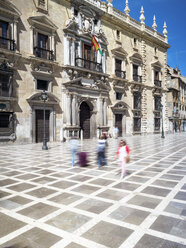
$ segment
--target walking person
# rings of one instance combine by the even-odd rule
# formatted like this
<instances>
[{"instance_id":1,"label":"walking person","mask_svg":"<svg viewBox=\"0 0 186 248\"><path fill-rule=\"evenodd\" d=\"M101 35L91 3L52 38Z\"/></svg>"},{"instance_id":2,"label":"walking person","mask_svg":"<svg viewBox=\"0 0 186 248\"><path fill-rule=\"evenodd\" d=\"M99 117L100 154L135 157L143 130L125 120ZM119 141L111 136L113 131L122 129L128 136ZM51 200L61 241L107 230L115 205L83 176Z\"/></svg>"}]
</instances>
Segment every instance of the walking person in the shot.
<instances>
[{"instance_id":1,"label":"walking person","mask_svg":"<svg viewBox=\"0 0 186 248\"><path fill-rule=\"evenodd\" d=\"M117 150L117 156L119 164L121 168L121 180L126 174L126 163L129 161L127 161L129 157L130 151L129 147L126 145L126 141L122 140L120 141L120 145Z\"/></svg>"},{"instance_id":2,"label":"walking person","mask_svg":"<svg viewBox=\"0 0 186 248\"><path fill-rule=\"evenodd\" d=\"M119 130L117 126L115 128L114 126L113 133L113 138L117 139L119 134Z\"/></svg>"},{"instance_id":3,"label":"walking person","mask_svg":"<svg viewBox=\"0 0 186 248\"><path fill-rule=\"evenodd\" d=\"M78 140L77 137L72 137L70 141L70 146L72 158L72 168L75 164L75 160L77 155L78 149L80 145Z\"/></svg>"},{"instance_id":4,"label":"walking person","mask_svg":"<svg viewBox=\"0 0 186 248\"><path fill-rule=\"evenodd\" d=\"M98 168L99 168L103 165L107 165L107 161L105 153L106 148L107 144L107 140L106 140L104 135L102 134L99 139L98 141L97 150L97 158Z\"/></svg>"}]
</instances>

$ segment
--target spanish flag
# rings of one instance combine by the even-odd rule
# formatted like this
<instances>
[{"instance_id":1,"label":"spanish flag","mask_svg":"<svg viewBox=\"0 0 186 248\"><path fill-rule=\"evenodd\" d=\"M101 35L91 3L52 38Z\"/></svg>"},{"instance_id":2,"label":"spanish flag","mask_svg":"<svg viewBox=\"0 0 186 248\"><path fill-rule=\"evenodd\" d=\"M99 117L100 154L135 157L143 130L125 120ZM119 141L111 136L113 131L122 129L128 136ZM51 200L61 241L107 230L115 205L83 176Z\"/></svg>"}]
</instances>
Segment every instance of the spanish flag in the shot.
<instances>
[{"instance_id":1,"label":"spanish flag","mask_svg":"<svg viewBox=\"0 0 186 248\"><path fill-rule=\"evenodd\" d=\"M94 46L96 53L99 49L99 51L101 55L102 57L103 55L103 54L101 46L100 41L97 41L97 40L93 34L92 43Z\"/></svg>"},{"instance_id":2,"label":"spanish flag","mask_svg":"<svg viewBox=\"0 0 186 248\"><path fill-rule=\"evenodd\" d=\"M94 46L96 53L99 49L99 44L97 40L93 34L92 43Z\"/></svg>"}]
</instances>

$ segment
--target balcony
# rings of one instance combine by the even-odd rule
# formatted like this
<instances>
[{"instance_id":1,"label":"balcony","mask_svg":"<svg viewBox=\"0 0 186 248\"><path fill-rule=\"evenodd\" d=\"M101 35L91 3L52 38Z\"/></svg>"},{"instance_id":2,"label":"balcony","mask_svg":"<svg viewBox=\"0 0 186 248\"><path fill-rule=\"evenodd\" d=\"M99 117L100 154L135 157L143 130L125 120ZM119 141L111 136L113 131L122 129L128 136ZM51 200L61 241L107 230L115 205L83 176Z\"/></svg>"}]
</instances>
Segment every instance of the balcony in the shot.
<instances>
[{"instance_id":1,"label":"balcony","mask_svg":"<svg viewBox=\"0 0 186 248\"><path fill-rule=\"evenodd\" d=\"M15 41L7 38L1 37L0 38L0 48L5 49L12 51L15 51Z\"/></svg>"},{"instance_id":2,"label":"balcony","mask_svg":"<svg viewBox=\"0 0 186 248\"><path fill-rule=\"evenodd\" d=\"M158 80L154 80L154 85L158 87L161 87L162 83L162 81Z\"/></svg>"},{"instance_id":3,"label":"balcony","mask_svg":"<svg viewBox=\"0 0 186 248\"><path fill-rule=\"evenodd\" d=\"M142 83L142 76L141 76L134 74L133 75L133 80L136 82Z\"/></svg>"},{"instance_id":4,"label":"balcony","mask_svg":"<svg viewBox=\"0 0 186 248\"><path fill-rule=\"evenodd\" d=\"M90 70L101 72L102 72L102 64L94 62L95 61L92 61L80 58L76 58L75 61L75 66L84 68Z\"/></svg>"},{"instance_id":5,"label":"balcony","mask_svg":"<svg viewBox=\"0 0 186 248\"><path fill-rule=\"evenodd\" d=\"M53 51L42 48L36 47L34 47L34 55L37 57L44 59L53 61L54 60L54 56Z\"/></svg>"},{"instance_id":6,"label":"balcony","mask_svg":"<svg viewBox=\"0 0 186 248\"><path fill-rule=\"evenodd\" d=\"M121 79L126 79L126 72L124 71L119 70L115 70L115 73L116 77L123 78Z\"/></svg>"}]
</instances>

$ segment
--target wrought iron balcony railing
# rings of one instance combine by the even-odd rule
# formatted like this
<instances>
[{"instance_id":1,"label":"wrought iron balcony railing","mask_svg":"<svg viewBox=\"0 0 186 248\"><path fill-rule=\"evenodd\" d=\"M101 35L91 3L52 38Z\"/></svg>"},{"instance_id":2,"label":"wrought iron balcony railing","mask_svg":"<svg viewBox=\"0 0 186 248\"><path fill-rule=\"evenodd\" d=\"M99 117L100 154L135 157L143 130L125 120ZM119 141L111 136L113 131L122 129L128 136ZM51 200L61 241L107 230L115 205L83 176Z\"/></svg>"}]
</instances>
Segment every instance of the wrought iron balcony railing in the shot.
<instances>
[{"instance_id":1,"label":"wrought iron balcony railing","mask_svg":"<svg viewBox=\"0 0 186 248\"><path fill-rule=\"evenodd\" d=\"M126 79L126 71L116 70L115 71L115 75L120 78L125 79Z\"/></svg>"},{"instance_id":2,"label":"wrought iron balcony railing","mask_svg":"<svg viewBox=\"0 0 186 248\"><path fill-rule=\"evenodd\" d=\"M162 81L158 80L154 80L154 85L158 87L161 87L162 83Z\"/></svg>"},{"instance_id":3,"label":"wrought iron balcony railing","mask_svg":"<svg viewBox=\"0 0 186 248\"><path fill-rule=\"evenodd\" d=\"M52 50L48 50L43 48L35 47L34 48L34 55L37 57L49 60L54 60L54 55Z\"/></svg>"},{"instance_id":4,"label":"wrought iron balcony railing","mask_svg":"<svg viewBox=\"0 0 186 248\"><path fill-rule=\"evenodd\" d=\"M14 40L2 37L0 37L0 48L6 49L12 51L16 50L15 49L15 41Z\"/></svg>"},{"instance_id":5,"label":"wrought iron balcony railing","mask_svg":"<svg viewBox=\"0 0 186 248\"><path fill-rule=\"evenodd\" d=\"M133 75L133 79L135 82L139 82L142 83L142 76L141 76L134 74Z\"/></svg>"},{"instance_id":6,"label":"wrought iron balcony railing","mask_svg":"<svg viewBox=\"0 0 186 248\"><path fill-rule=\"evenodd\" d=\"M93 62L95 61L86 60L82 58L76 58L75 61L75 66L80 67L91 70L95 71L102 72L102 65L101 63Z\"/></svg>"}]
</instances>

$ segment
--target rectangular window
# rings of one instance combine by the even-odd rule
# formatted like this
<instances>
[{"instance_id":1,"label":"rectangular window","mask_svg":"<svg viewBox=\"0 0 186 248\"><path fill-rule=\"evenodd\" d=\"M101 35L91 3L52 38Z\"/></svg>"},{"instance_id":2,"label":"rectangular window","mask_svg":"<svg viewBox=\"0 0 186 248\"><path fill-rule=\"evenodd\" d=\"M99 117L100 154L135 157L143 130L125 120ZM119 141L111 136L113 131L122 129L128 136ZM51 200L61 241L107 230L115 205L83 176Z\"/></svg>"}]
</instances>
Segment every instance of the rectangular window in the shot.
<instances>
[{"instance_id":1,"label":"rectangular window","mask_svg":"<svg viewBox=\"0 0 186 248\"><path fill-rule=\"evenodd\" d=\"M83 64L83 67L87 69L94 70L96 67L95 60L96 58L93 46L83 43L83 62L82 60Z\"/></svg>"},{"instance_id":2,"label":"rectangular window","mask_svg":"<svg viewBox=\"0 0 186 248\"><path fill-rule=\"evenodd\" d=\"M136 92L135 94L134 92L134 109L140 109L141 111L141 93Z\"/></svg>"},{"instance_id":3,"label":"rectangular window","mask_svg":"<svg viewBox=\"0 0 186 248\"><path fill-rule=\"evenodd\" d=\"M159 80L159 72L158 71L154 71L154 76L155 80Z\"/></svg>"},{"instance_id":4,"label":"rectangular window","mask_svg":"<svg viewBox=\"0 0 186 248\"><path fill-rule=\"evenodd\" d=\"M9 93L10 87L9 80L10 76L7 74L0 74L0 96L9 97Z\"/></svg>"},{"instance_id":5,"label":"rectangular window","mask_svg":"<svg viewBox=\"0 0 186 248\"><path fill-rule=\"evenodd\" d=\"M120 40L121 37L120 32L118 29L116 32L117 39Z\"/></svg>"},{"instance_id":6,"label":"rectangular window","mask_svg":"<svg viewBox=\"0 0 186 248\"><path fill-rule=\"evenodd\" d=\"M116 92L116 100L121 100L123 95L124 94L120 92Z\"/></svg>"},{"instance_id":7,"label":"rectangular window","mask_svg":"<svg viewBox=\"0 0 186 248\"><path fill-rule=\"evenodd\" d=\"M141 118L137 117L133 118L133 123L134 121L133 126L133 131L136 132L141 132Z\"/></svg>"},{"instance_id":8,"label":"rectangular window","mask_svg":"<svg viewBox=\"0 0 186 248\"><path fill-rule=\"evenodd\" d=\"M115 60L115 67L117 71L121 71L122 64L122 60L116 59Z\"/></svg>"},{"instance_id":9,"label":"rectangular window","mask_svg":"<svg viewBox=\"0 0 186 248\"><path fill-rule=\"evenodd\" d=\"M48 81L44 80L37 80L37 89L39 90L43 90L48 91L48 83L49 85Z\"/></svg>"},{"instance_id":10,"label":"rectangular window","mask_svg":"<svg viewBox=\"0 0 186 248\"><path fill-rule=\"evenodd\" d=\"M10 120L10 113L0 113L0 128L9 128Z\"/></svg>"},{"instance_id":11,"label":"rectangular window","mask_svg":"<svg viewBox=\"0 0 186 248\"><path fill-rule=\"evenodd\" d=\"M48 47L48 36L38 33L38 45L37 43L38 47L38 48L47 49Z\"/></svg>"},{"instance_id":12,"label":"rectangular window","mask_svg":"<svg viewBox=\"0 0 186 248\"><path fill-rule=\"evenodd\" d=\"M160 105L161 107L161 97L157 96L155 96L154 99L155 106L155 110L160 111L161 110Z\"/></svg>"},{"instance_id":13,"label":"rectangular window","mask_svg":"<svg viewBox=\"0 0 186 248\"><path fill-rule=\"evenodd\" d=\"M134 64L133 65L133 75L137 76L138 74L138 66Z\"/></svg>"}]
</instances>

